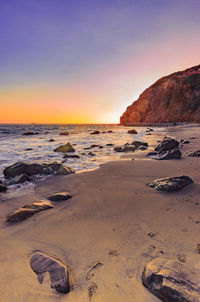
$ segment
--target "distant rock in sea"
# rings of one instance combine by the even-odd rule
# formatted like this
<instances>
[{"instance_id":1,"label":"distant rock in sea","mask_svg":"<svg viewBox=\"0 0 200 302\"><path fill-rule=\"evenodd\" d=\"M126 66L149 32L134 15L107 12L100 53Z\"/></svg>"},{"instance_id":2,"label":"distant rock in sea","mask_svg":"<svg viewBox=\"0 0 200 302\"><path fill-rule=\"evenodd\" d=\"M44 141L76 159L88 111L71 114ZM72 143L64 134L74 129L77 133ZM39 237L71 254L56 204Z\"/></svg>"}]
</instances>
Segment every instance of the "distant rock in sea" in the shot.
<instances>
[{"instance_id":1,"label":"distant rock in sea","mask_svg":"<svg viewBox=\"0 0 200 302\"><path fill-rule=\"evenodd\" d=\"M180 71L164 77L160 79L144 91L134 103L128 107L120 119L120 124L127 125L131 125L139 123L160 123L191 122L200 122L200 65L181 71Z\"/></svg>"}]
</instances>

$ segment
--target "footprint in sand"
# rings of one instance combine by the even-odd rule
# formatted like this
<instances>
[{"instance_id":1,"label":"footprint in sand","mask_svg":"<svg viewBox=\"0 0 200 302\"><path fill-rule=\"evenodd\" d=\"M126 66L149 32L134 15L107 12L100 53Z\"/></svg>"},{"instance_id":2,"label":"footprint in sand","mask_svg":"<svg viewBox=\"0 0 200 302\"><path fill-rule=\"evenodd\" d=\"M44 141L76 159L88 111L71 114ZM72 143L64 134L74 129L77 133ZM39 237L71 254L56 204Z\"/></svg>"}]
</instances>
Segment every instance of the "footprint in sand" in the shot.
<instances>
[{"instance_id":1,"label":"footprint in sand","mask_svg":"<svg viewBox=\"0 0 200 302\"><path fill-rule=\"evenodd\" d=\"M89 284L88 290L88 294L89 300L91 300L94 294L95 295L96 294L98 287L96 283L94 281L93 284L92 282L90 286Z\"/></svg>"},{"instance_id":2,"label":"footprint in sand","mask_svg":"<svg viewBox=\"0 0 200 302\"><path fill-rule=\"evenodd\" d=\"M92 276L93 278L94 274L92 273L93 271L98 269L103 266L103 263L99 261L94 265L93 265L89 271L87 272L86 276L86 280L90 280Z\"/></svg>"}]
</instances>

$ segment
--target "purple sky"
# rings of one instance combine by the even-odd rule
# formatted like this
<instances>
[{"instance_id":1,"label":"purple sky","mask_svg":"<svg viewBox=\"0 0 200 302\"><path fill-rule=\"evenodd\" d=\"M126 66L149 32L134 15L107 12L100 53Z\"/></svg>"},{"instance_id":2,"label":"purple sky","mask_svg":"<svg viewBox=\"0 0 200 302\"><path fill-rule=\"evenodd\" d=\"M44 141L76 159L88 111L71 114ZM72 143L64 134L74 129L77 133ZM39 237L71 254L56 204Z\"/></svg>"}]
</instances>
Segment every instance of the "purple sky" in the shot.
<instances>
[{"instance_id":1,"label":"purple sky","mask_svg":"<svg viewBox=\"0 0 200 302\"><path fill-rule=\"evenodd\" d=\"M146 87L162 76L191 66L200 64L200 20L199 16L200 6L200 0L106 0L53 0L0 0L0 107L1 111L0 122L119 122L119 117Z\"/></svg>"}]
</instances>

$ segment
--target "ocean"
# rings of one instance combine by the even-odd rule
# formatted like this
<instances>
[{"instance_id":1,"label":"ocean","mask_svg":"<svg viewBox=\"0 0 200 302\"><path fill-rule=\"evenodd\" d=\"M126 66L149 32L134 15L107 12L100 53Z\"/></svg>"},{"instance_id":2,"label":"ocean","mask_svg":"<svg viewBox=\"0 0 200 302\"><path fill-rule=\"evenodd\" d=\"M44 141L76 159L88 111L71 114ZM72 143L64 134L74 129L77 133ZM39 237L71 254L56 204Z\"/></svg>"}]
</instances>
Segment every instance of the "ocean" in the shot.
<instances>
[{"instance_id":1,"label":"ocean","mask_svg":"<svg viewBox=\"0 0 200 302\"><path fill-rule=\"evenodd\" d=\"M113 160L119 160L121 155L122 154L114 151L114 147L118 146L122 146L126 143L130 143L134 140L141 140L141 138L145 133L147 127L133 127L137 130L138 134L127 134L127 131L133 128L117 125L107 125L103 124L93 125L45 124L0 124L0 179L4 181L3 173L3 169L8 166L20 161L32 163L48 163L57 162L72 168L77 172L83 171L96 168L101 164ZM75 149L75 153L81 157L79 158L69 158L64 161L62 153L52 151L57 147L70 142ZM32 183L10 186L10 189L14 188L14 189L26 186L31 187ZM32 132L37 134L28 136L22 135L27 132ZM59 134L66 131L70 132L67 137ZM92 132L97 130L101 133L96 135L91 135ZM89 149L91 145L100 145L102 148L97 147ZM106 132L108 131L113 131L110 133ZM114 144L110 146L106 144ZM89 153L92 152L93 156ZM55 141L50 141L52 139Z\"/></svg>"}]
</instances>

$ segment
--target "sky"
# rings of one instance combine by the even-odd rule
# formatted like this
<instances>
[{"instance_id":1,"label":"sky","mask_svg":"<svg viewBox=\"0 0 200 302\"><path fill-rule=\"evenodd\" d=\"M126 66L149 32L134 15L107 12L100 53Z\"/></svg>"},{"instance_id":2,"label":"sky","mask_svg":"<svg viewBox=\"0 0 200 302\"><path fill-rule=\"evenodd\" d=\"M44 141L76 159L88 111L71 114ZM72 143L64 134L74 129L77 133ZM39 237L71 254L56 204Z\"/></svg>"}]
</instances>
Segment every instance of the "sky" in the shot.
<instances>
[{"instance_id":1,"label":"sky","mask_svg":"<svg viewBox=\"0 0 200 302\"><path fill-rule=\"evenodd\" d=\"M200 0L0 0L0 123L119 123L119 118L129 105L136 100L141 92L162 76L196 65L200 65L200 20L199 16L200 6Z\"/></svg>"}]
</instances>

